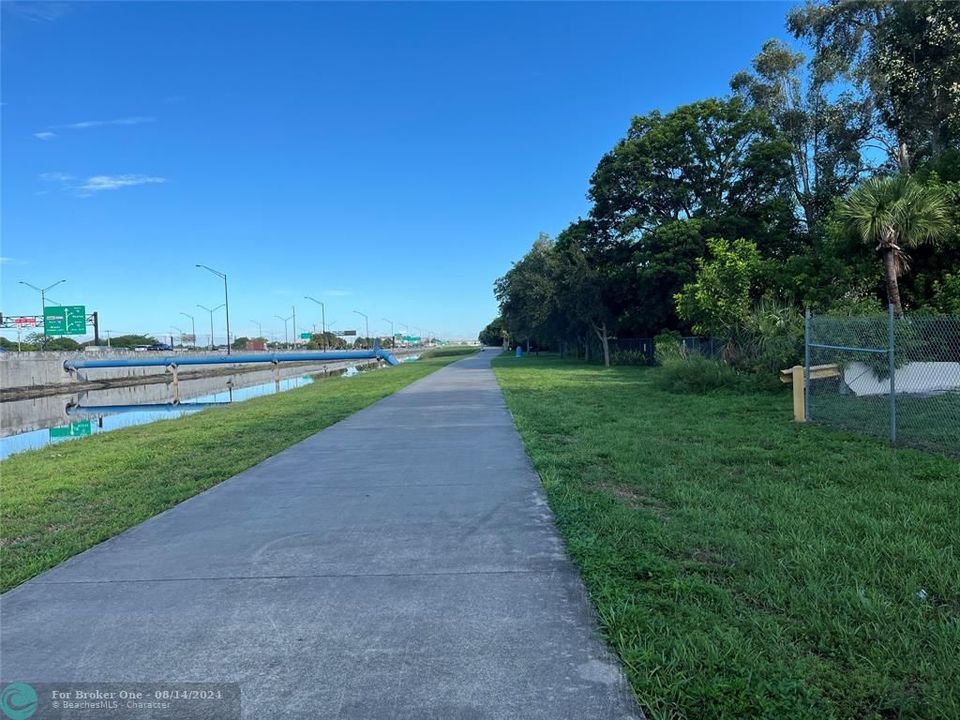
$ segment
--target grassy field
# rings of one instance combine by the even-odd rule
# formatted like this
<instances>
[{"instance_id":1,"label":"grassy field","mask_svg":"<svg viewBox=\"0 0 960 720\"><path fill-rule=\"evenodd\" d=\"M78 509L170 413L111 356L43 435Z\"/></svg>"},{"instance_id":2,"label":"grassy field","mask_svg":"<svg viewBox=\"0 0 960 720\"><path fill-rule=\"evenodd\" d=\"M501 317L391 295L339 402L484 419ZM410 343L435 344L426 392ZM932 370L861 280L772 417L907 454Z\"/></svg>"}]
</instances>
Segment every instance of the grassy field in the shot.
<instances>
[{"instance_id":1,"label":"grassy field","mask_svg":"<svg viewBox=\"0 0 960 720\"><path fill-rule=\"evenodd\" d=\"M608 641L621 658L641 704L650 719L683 718L960 718L960 463L940 456L890 448L877 440L791 422L790 394L673 394L656 389L651 381L658 368L600 368L552 358L496 359L497 378L546 489L559 526L589 588Z\"/></svg>"},{"instance_id":2,"label":"grassy field","mask_svg":"<svg viewBox=\"0 0 960 720\"><path fill-rule=\"evenodd\" d=\"M244 470L476 349L468 348L434 357L429 352L419 361L350 378L340 377L321 380L302 388L188 416L109 432L16 455L0 462L0 588L6 590L76 554Z\"/></svg>"}]
</instances>

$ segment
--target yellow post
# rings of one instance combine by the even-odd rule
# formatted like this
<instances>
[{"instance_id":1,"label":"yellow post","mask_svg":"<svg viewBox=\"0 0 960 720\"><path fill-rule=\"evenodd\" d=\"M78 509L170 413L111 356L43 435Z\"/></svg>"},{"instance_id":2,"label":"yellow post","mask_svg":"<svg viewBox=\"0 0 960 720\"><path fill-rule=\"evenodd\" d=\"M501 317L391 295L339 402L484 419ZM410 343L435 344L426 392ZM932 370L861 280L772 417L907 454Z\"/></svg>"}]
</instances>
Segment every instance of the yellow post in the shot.
<instances>
[{"instance_id":1,"label":"yellow post","mask_svg":"<svg viewBox=\"0 0 960 720\"><path fill-rule=\"evenodd\" d=\"M804 367L795 365L792 369L793 393L793 400L794 418L796 422L805 422L806 417L805 408Z\"/></svg>"}]
</instances>

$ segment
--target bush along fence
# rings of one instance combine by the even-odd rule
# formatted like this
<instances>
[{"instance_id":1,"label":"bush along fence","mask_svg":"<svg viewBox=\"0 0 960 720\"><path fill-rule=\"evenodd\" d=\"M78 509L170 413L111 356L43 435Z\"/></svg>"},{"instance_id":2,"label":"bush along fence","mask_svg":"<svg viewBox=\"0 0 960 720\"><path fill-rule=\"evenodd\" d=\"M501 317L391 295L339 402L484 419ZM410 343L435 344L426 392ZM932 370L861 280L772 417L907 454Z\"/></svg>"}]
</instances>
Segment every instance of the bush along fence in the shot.
<instances>
[{"instance_id":1,"label":"bush along fence","mask_svg":"<svg viewBox=\"0 0 960 720\"><path fill-rule=\"evenodd\" d=\"M804 384L807 420L889 439L893 443L934 450L960 456L960 317L912 315L897 318L891 305L887 315L848 317L806 315Z\"/></svg>"}]
</instances>

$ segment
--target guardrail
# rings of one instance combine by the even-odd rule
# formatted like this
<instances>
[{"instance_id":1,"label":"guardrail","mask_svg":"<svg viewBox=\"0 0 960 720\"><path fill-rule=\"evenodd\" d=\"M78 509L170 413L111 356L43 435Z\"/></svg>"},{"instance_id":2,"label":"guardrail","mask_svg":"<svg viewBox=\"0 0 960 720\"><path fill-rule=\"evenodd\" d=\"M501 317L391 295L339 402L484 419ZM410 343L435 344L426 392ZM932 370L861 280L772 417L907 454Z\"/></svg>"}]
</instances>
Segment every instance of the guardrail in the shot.
<instances>
[{"instance_id":1,"label":"guardrail","mask_svg":"<svg viewBox=\"0 0 960 720\"><path fill-rule=\"evenodd\" d=\"M209 356L175 356L120 358L91 360L83 359L69 359L63 362L64 369L69 372L85 369L137 367L164 367L171 371L174 399L174 403L180 403L180 391L178 371L181 366L216 365L236 365L256 363L269 363L273 365L276 385L279 389L280 378L279 365L285 362L332 362L348 360L382 360L392 366L400 365L400 361L392 354L378 347L369 350L355 351L323 351L276 353L263 353Z\"/></svg>"}]
</instances>

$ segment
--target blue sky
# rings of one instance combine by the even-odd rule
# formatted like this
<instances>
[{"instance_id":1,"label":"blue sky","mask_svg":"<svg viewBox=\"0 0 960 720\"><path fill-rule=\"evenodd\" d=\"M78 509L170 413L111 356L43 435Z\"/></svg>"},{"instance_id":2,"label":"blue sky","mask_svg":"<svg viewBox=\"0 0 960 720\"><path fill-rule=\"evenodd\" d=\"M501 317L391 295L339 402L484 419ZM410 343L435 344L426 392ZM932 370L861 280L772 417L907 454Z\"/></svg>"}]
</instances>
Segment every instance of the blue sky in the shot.
<instances>
[{"instance_id":1,"label":"blue sky","mask_svg":"<svg viewBox=\"0 0 960 720\"><path fill-rule=\"evenodd\" d=\"M4 4L2 19L2 310L7 315L39 312L39 296L16 281L45 285L67 277L52 299L100 311L105 330L165 333L189 323L179 312L197 315L198 332L208 325L195 304L218 305L223 295L218 279L193 267L203 262L230 274L233 334L252 334L258 319L266 332L282 333L281 316L296 304L299 325L319 323L319 308L302 299L305 294L323 299L336 330L359 327L354 308L371 316L371 332L387 332L381 317L455 336L472 336L497 313L491 285L543 230L554 234L588 209L585 193L591 171L636 115L727 92L729 77L748 64L767 37L785 37L784 18L790 5L778 3L461 3L381 4L174 2Z\"/></svg>"}]
</instances>

